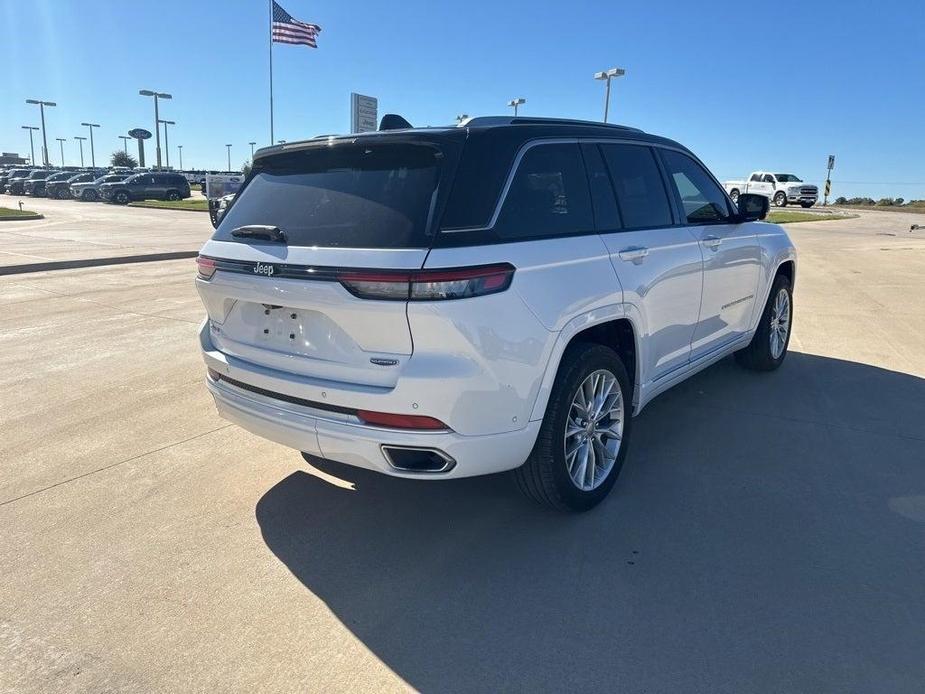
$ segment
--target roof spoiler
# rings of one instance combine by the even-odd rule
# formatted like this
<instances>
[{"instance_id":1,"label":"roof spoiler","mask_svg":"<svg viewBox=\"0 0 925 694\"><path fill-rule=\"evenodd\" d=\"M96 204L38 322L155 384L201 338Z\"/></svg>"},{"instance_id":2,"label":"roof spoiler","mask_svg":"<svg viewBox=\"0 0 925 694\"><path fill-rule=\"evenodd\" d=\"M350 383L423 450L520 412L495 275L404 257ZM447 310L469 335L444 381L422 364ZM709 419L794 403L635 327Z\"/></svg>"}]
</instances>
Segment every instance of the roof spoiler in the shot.
<instances>
[{"instance_id":1,"label":"roof spoiler","mask_svg":"<svg viewBox=\"0 0 925 694\"><path fill-rule=\"evenodd\" d=\"M410 129L413 127L408 121L399 115L395 114L385 114L381 119L378 130L381 131L389 130Z\"/></svg>"}]
</instances>

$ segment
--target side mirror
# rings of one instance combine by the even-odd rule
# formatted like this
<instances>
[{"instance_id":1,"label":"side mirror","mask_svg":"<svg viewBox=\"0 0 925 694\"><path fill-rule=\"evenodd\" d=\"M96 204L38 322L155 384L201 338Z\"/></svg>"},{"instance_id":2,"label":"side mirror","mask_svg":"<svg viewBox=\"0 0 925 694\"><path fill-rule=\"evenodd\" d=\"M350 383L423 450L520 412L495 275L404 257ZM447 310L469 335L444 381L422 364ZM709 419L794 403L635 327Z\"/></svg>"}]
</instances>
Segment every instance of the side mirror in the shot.
<instances>
[{"instance_id":1,"label":"side mirror","mask_svg":"<svg viewBox=\"0 0 925 694\"><path fill-rule=\"evenodd\" d=\"M747 193L739 194L737 202L738 212L737 223L762 220L766 218L768 214L770 205L770 201L768 197L761 195Z\"/></svg>"}]
</instances>

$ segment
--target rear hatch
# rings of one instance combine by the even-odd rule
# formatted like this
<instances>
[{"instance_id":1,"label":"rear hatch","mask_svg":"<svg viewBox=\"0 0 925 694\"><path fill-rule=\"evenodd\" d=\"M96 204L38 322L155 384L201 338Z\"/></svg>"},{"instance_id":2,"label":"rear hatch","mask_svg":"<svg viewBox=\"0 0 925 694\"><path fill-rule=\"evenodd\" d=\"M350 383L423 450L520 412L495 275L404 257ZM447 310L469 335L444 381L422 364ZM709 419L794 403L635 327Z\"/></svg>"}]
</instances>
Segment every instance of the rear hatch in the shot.
<instances>
[{"instance_id":1,"label":"rear hatch","mask_svg":"<svg viewBox=\"0 0 925 694\"><path fill-rule=\"evenodd\" d=\"M226 211L211 240L202 248L197 286L208 313L211 342L220 352L254 364L314 378L367 386L393 387L413 347L404 300L388 300L376 291L378 279L421 269L431 245L434 221L442 205L462 141L455 132L439 131L423 136L409 133L360 136L277 148L257 157L250 177ZM368 294L356 287L373 288Z\"/></svg>"}]
</instances>

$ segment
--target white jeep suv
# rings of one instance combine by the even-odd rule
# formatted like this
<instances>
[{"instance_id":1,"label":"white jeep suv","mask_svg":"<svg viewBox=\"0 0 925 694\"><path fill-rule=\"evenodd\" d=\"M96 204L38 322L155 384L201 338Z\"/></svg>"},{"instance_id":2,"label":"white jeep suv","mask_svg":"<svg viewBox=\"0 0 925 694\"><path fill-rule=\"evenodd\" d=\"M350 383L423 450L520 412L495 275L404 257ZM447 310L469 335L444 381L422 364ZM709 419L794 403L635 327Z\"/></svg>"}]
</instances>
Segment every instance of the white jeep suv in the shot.
<instances>
[{"instance_id":1,"label":"white jeep suv","mask_svg":"<svg viewBox=\"0 0 925 694\"><path fill-rule=\"evenodd\" d=\"M247 180L200 253L196 284L208 314L199 334L210 388L221 416L263 437L315 456L406 478L447 479L511 470L526 495L561 509L584 510L596 505L611 490L627 454L634 415L658 394L732 352L747 368L775 370L785 357L791 330L795 248L781 227L763 222L768 198L745 194L735 205L700 161L679 143L630 128L564 120L493 117L472 119L458 127L389 130L291 143L259 150Z\"/></svg>"}]
</instances>

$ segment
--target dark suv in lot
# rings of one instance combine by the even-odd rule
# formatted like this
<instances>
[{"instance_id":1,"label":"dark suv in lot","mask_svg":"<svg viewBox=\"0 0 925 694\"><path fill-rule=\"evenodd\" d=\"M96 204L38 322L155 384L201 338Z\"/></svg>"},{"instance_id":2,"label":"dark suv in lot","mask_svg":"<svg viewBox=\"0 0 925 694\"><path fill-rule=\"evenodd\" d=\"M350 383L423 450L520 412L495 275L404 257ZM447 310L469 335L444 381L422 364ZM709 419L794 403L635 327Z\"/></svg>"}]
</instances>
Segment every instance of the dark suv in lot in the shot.
<instances>
[{"instance_id":1,"label":"dark suv in lot","mask_svg":"<svg viewBox=\"0 0 925 694\"><path fill-rule=\"evenodd\" d=\"M191 196L189 182L180 174L161 172L139 173L119 182L106 183L99 186L99 193L103 200L120 204L126 204L134 200L156 199L167 200L180 200Z\"/></svg>"},{"instance_id":2,"label":"dark suv in lot","mask_svg":"<svg viewBox=\"0 0 925 694\"><path fill-rule=\"evenodd\" d=\"M55 172L51 170L37 169L39 170L32 170L27 176L21 177L11 177L8 182L6 188L8 194L15 195L31 194L36 181L41 181L44 186L44 179Z\"/></svg>"},{"instance_id":3,"label":"dark suv in lot","mask_svg":"<svg viewBox=\"0 0 925 694\"><path fill-rule=\"evenodd\" d=\"M76 172L70 171L50 177L46 179L45 192L49 198L64 199L71 197L71 185L77 183L91 182L106 172L100 171Z\"/></svg>"},{"instance_id":4,"label":"dark suv in lot","mask_svg":"<svg viewBox=\"0 0 925 694\"><path fill-rule=\"evenodd\" d=\"M72 171L65 171L57 172L52 171L48 172L42 172L46 174L45 178L38 177L34 174L27 179L24 185L24 193L36 197L54 197L53 191L56 184L63 183L76 174Z\"/></svg>"}]
</instances>

